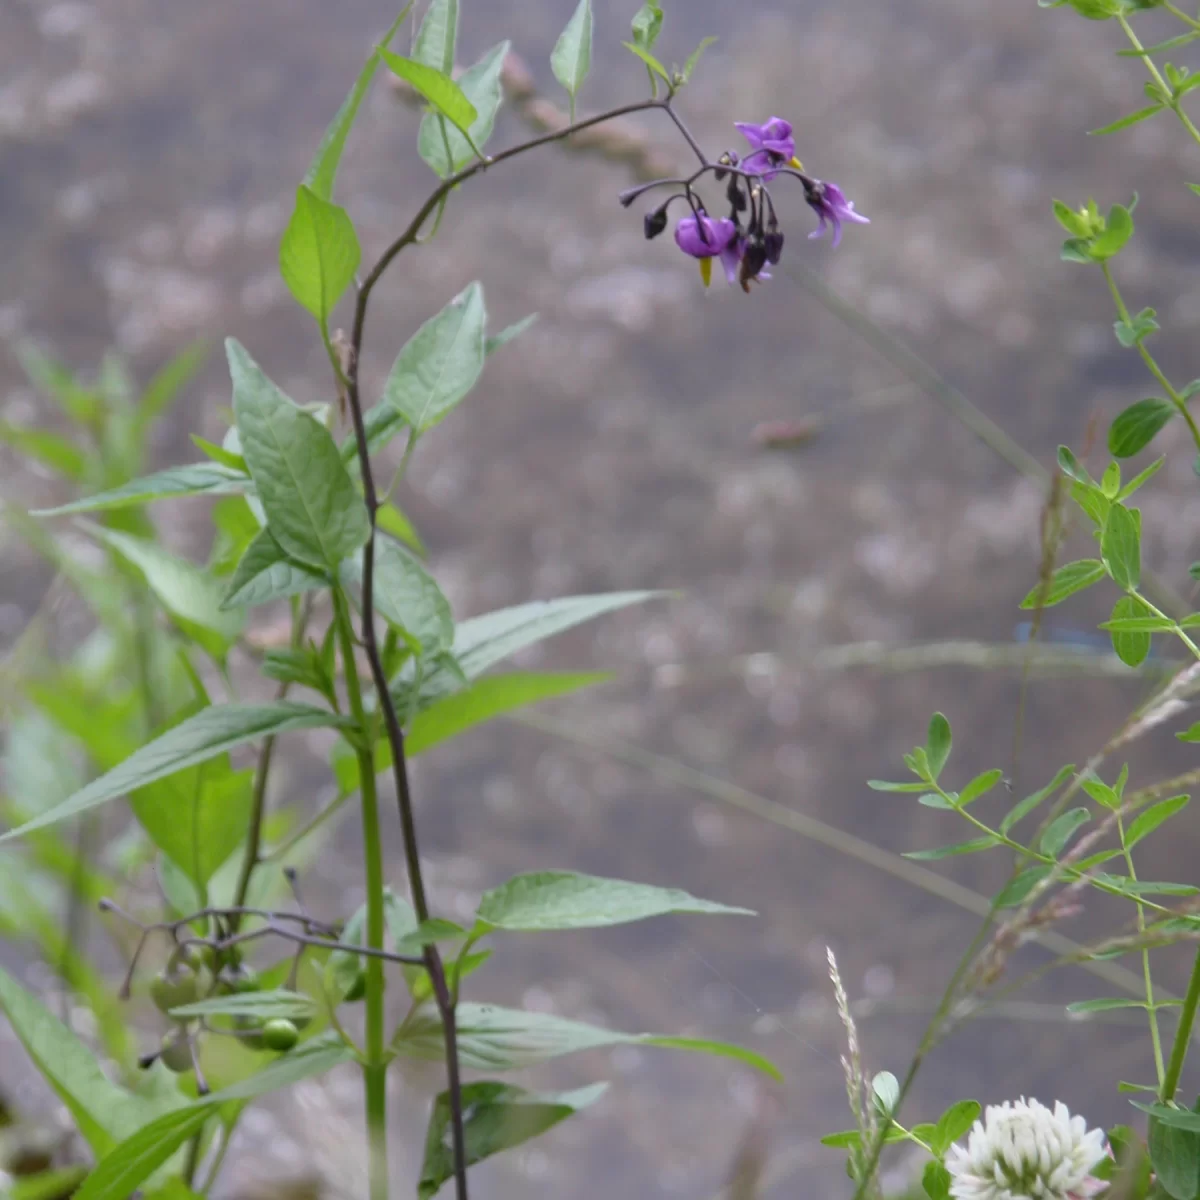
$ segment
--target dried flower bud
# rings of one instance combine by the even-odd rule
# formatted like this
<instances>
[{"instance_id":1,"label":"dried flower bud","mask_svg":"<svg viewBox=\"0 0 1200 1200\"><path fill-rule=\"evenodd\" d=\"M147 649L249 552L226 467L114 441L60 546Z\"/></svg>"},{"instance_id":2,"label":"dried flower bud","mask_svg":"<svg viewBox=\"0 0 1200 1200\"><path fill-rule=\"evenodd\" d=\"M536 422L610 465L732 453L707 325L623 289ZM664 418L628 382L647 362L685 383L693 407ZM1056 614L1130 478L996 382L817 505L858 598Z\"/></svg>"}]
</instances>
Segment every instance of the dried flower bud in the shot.
<instances>
[{"instance_id":1,"label":"dried flower bud","mask_svg":"<svg viewBox=\"0 0 1200 1200\"><path fill-rule=\"evenodd\" d=\"M665 230L668 220L667 207L664 205L658 209L644 215L644 233L647 240L655 238Z\"/></svg>"}]
</instances>

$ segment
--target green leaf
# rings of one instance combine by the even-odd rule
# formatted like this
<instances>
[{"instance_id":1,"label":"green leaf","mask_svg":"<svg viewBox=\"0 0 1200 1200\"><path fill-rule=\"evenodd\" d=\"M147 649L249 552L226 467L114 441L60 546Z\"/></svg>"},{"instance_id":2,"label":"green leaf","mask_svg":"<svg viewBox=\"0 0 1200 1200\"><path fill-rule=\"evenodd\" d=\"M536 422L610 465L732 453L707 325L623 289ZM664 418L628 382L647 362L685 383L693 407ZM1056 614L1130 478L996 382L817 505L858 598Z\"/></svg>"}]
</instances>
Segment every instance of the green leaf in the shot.
<instances>
[{"instance_id":1,"label":"green leaf","mask_svg":"<svg viewBox=\"0 0 1200 1200\"><path fill-rule=\"evenodd\" d=\"M453 640L454 625L449 603L434 579L413 555L392 539L378 538L376 544L374 603L379 613L390 623L404 631L419 643L423 654L433 655L447 648ZM343 562L340 573L343 581L362 585L362 564L358 557Z\"/></svg>"},{"instance_id":2,"label":"green leaf","mask_svg":"<svg viewBox=\"0 0 1200 1200\"><path fill-rule=\"evenodd\" d=\"M602 1084L565 1093L536 1094L517 1087L489 1081L467 1083L460 1092L464 1114L464 1135L467 1165L472 1165L539 1135L597 1099L608 1085ZM418 1191L418 1200L430 1200L445 1182L454 1176L449 1093L443 1092L436 1098L430 1118Z\"/></svg>"},{"instance_id":3,"label":"green leaf","mask_svg":"<svg viewBox=\"0 0 1200 1200\"><path fill-rule=\"evenodd\" d=\"M1057 452L1057 462L1061 470L1069 477L1081 483L1088 484L1092 482L1090 476L1086 470L1079 462L1070 448L1064 445L1059 445Z\"/></svg>"},{"instance_id":4,"label":"green leaf","mask_svg":"<svg viewBox=\"0 0 1200 1200\"><path fill-rule=\"evenodd\" d=\"M248 478L242 473L212 462L206 462L174 467L124 484L119 487L48 509L33 510L31 515L41 517L121 509L168 497L218 493L242 489Z\"/></svg>"},{"instance_id":5,"label":"green leaf","mask_svg":"<svg viewBox=\"0 0 1200 1200\"><path fill-rule=\"evenodd\" d=\"M233 385L233 405L243 452L273 534L286 555L308 566L333 568L364 544L371 532L366 509L328 431L310 415L302 411L269 380L240 343L230 337L226 345Z\"/></svg>"},{"instance_id":6,"label":"green leaf","mask_svg":"<svg viewBox=\"0 0 1200 1200\"><path fill-rule=\"evenodd\" d=\"M406 750L411 757L474 726L520 707L605 682L612 677L609 673L562 673L544 674L516 672L489 676L473 682L468 688L437 701L413 718L406 737Z\"/></svg>"},{"instance_id":7,"label":"green leaf","mask_svg":"<svg viewBox=\"0 0 1200 1200\"><path fill-rule=\"evenodd\" d=\"M330 314L353 279L361 258L361 251L353 223L344 209L319 196L304 183L298 187L293 212L280 244L279 263L281 274L296 301L326 329Z\"/></svg>"},{"instance_id":8,"label":"green leaf","mask_svg":"<svg viewBox=\"0 0 1200 1200\"><path fill-rule=\"evenodd\" d=\"M1115 790L1107 785L1097 776L1089 772L1081 776L1080 783L1083 790L1094 800L1103 807L1111 811L1119 807L1121 801Z\"/></svg>"},{"instance_id":9,"label":"green leaf","mask_svg":"<svg viewBox=\"0 0 1200 1200\"><path fill-rule=\"evenodd\" d=\"M248 476L243 458L195 434L191 434L190 439L197 448L211 460L236 471L244 477Z\"/></svg>"},{"instance_id":10,"label":"green leaf","mask_svg":"<svg viewBox=\"0 0 1200 1200\"><path fill-rule=\"evenodd\" d=\"M0 419L0 442L12 447L19 455L39 462L67 479L78 481L87 473L88 459L84 452L72 442L62 436L45 430L21 427Z\"/></svg>"},{"instance_id":11,"label":"green leaf","mask_svg":"<svg viewBox=\"0 0 1200 1200\"><path fill-rule=\"evenodd\" d=\"M1190 726L1187 730L1176 733L1177 739L1186 742L1200 742L1200 721Z\"/></svg>"},{"instance_id":12,"label":"green leaf","mask_svg":"<svg viewBox=\"0 0 1200 1200\"><path fill-rule=\"evenodd\" d=\"M424 556L427 550L411 520L390 501L380 505L376 515L376 522L379 529L402 542L419 555Z\"/></svg>"},{"instance_id":13,"label":"green leaf","mask_svg":"<svg viewBox=\"0 0 1200 1200\"><path fill-rule=\"evenodd\" d=\"M1166 460L1164 455L1153 462L1136 476L1119 491L1116 498L1119 501L1123 501L1133 494L1160 470Z\"/></svg>"},{"instance_id":14,"label":"green leaf","mask_svg":"<svg viewBox=\"0 0 1200 1200\"><path fill-rule=\"evenodd\" d=\"M132 811L157 848L167 855L196 885L201 896L207 883L232 853L242 845L248 831L252 806L253 769L233 771L227 755L220 755L141 788L130 795Z\"/></svg>"},{"instance_id":15,"label":"green leaf","mask_svg":"<svg viewBox=\"0 0 1200 1200\"><path fill-rule=\"evenodd\" d=\"M289 558L269 529L261 529L246 548L227 585L221 603L223 608L247 608L328 586L329 579L320 572Z\"/></svg>"},{"instance_id":16,"label":"green leaf","mask_svg":"<svg viewBox=\"0 0 1200 1200\"><path fill-rule=\"evenodd\" d=\"M472 126L478 116L476 108L447 73L430 67L418 61L400 56L380 48L379 53L385 63L393 73L407 82L437 110L468 137Z\"/></svg>"},{"instance_id":17,"label":"green leaf","mask_svg":"<svg viewBox=\"0 0 1200 1200\"><path fill-rule=\"evenodd\" d=\"M423 118L418 135L418 150L422 158L442 179L465 167L490 139L503 96L501 78L504 63L510 48L510 42L504 41L491 49L458 79L458 86L477 114L468 129L469 139L457 130L446 126L445 121L437 113L429 113Z\"/></svg>"},{"instance_id":18,"label":"green leaf","mask_svg":"<svg viewBox=\"0 0 1200 1200\"><path fill-rule=\"evenodd\" d=\"M682 78L685 83L689 82L694 71L706 49L717 41L716 37L709 36L702 39L702 40L686 61L682 73Z\"/></svg>"},{"instance_id":19,"label":"green leaf","mask_svg":"<svg viewBox=\"0 0 1200 1200\"><path fill-rule=\"evenodd\" d=\"M866 781L868 787L873 790L891 793L919 793L927 791L928 784L922 781L902 782L895 782L872 779Z\"/></svg>"},{"instance_id":20,"label":"green leaf","mask_svg":"<svg viewBox=\"0 0 1200 1200\"><path fill-rule=\"evenodd\" d=\"M111 548L142 573L148 586L165 609L179 622L186 632L196 634L198 627L214 634L213 638L199 639L216 658L222 659L242 631L244 624L243 614L224 610L222 606L223 589L218 581L201 568L166 551L156 542L97 526L87 526L91 535Z\"/></svg>"},{"instance_id":21,"label":"green leaf","mask_svg":"<svg viewBox=\"0 0 1200 1200\"><path fill-rule=\"evenodd\" d=\"M593 32L593 15L590 0L579 0L578 5L559 38L551 54L551 66L555 77L568 93L571 104L570 120L574 122L574 107L577 94L588 74L590 67Z\"/></svg>"},{"instance_id":22,"label":"green leaf","mask_svg":"<svg viewBox=\"0 0 1200 1200\"><path fill-rule=\"evenodd\" d=\"M485 355L489 356L528 330L538 319L538 313L532 313L502 330L497 334L487 336L485 340Z\"/></svg>"},{"instance_id":23,"label":"green leaf","mask_svg":"<svg viewBox=\"0 0 1200 1200\"><path fill-rule=\"evenodd\" d=\"M962 808L993 789L1003 778L1003 771L998 768L980 774L970 781L962 790L958 799L958 807Z\"/></svg>"},{"instance_id":24,"label":"green leaf","mask_svg":"<svg viewBox=\"0 0 1200 1200\"><path fill-rule=\"evenodd\" d=\"M652 49L660 34L664 18L660 0L645 0L632 22L631 28L634 42L648 49Z\"/></svg>"},{"instance_id":25,"label":"green leaf","mask_svg":"<svg viewBox=\"0 0 1200 1200\"><path fill-rule=\"evenodd\" d=\"M1127 115L1105 126L1088 131L1090 135L1106 135L1131 126L1152 117L1162 110L1163 106L1159 104L1154 104Z\"/></svg>"},{"instance_id":26,"label":"green leaf","mask_svg":"<svg viewBox=\"0 0 1200 1200\"><path fill-rule=\"evenodd\" d=\"M1172 618L1153 615L1130 615L1128 616L1115 616L1104 622L1100 622L1099 628L1111 631L1126 633L1172 632L1176 627L1176 623ZM1138 607L1138 613L1144 613L1146 609ZM1122 599L1135 599L1130 596Z\"/></svg>"},{"instance_id":27,"label":"green leaf","mask_svg":"<svg viewBox=\"0 0 1200 1200\"><path fill-rule=\"evenodd\" d=\"M181 1108L163 1115L137 1131L117 1146L101 1160L74 1194L75 1200L125 1200L136 1192L139 1186L172 1157L175 1152L200 1131L205 1123L215 1112L213 1104Z\"/></svg>"},{"instance_id":28,"label":"green leaf","mask_svg":"<svg viewBox=\"0 0 1200 1200\"><path fill-rule=\"evenodd\" d=\"M622 42L624 46L639 59L643 61L652 72L670 84L671 80L669 75L662 63L656 58L644 47L632 42Z\"/></svg>"},{"instance_id":29,"label":"green leaf","mask_svg":"<svg viewBox=\"0 0 1200 1200\"><path fill-rule=\"evenodd\" d=\"M1137 510L1128 509L1118 504L1113 504L1110 508L1101 539L1101 553L1106 566L1115 583L1124 590L1135 590L1140 581L1140 522L1135 514Z\"/></svg>"},{"instance_id":30,"label":"green leaf","mask_svg":"<svg viewBox=\"0 0 1200 1200\"><path fill-rule=\"evenodd\" d=\"M1149 609L1141 599L1135 596L1121 596L1116 602L1112 611L1112 620L1106 624L1112 629L1110 634L1114 651L1127 666L1138 667L1148 657L1151 647L1151 632L1120 628L1126 622L1140 624L1146 620ZM1114 505L1114 511L1121 511Z\"/></svg>"},{"instance_id":31,"label":"green leaf","mask_svg":"<svg viewBox=\"0 0 1200 1200\"><path fill-rule=\"evenodd\" d=\"M1101 998L1071 1003L1066 1006L1066 1012L1077 1015L1133 1008L1146 1009L1146 1002L1125 997L1121 998Z\"/></svg>"},{"instance_id":32,"label":"green leaf","mask_svg":"<svg viewBox=\"0 0 1200 1200\"><path fill-rule=\"evenodd\" d=\"M1085 215L1073 209L1060 200L1054 199L1052 203L1054 214L1059 223L1066 232L1076 238L1087 238L1090 234L1090 228L1089 223Z\"/></svg>"},{"instance_id":33,"label":"green leaf","mask_svg":"<svg viewBox=\"0 0 1200 1200\"><path fill-rule=\"evenodd\" d=\"M1086 588L1104 578L1106 574L1104 565L1100 560L1084 559L1066 564L1054 571L1046 586L1039 582L1021 602L1021 609L1037 609L1053 607L1077 592Z\"/></svg>"},{"instance_id":34,"label":"green leaf","mask_svg":"<svg viewBox=\"0 0 1200 1200\"><path fill-rule=\"evenodd\" d=\"M555 930L616 925L670 913L702 913L754 915L752 911L699 899L681 890L567 872L547 871L517 875L499 887L484 894L477 912L478 921L507 930Z\"/></svg>"},{"instance_id":35,"label":"green leaf","mask_svg":"<svg viewBox=\"0 0 1200 1200\"><path fill-rule=\"evenodd\" d=\"M877 1106L884 1115L888 1115L894 1110L899 1099L900 1090L898 1081L892 1072L882 1071L874 1076L871 1083L871 1089Z\"/></svg>"},{"instance_id":36,"label":"green leaf","mask_svg":"<svg viewBox=\"0 0 1200 1200\"><path fill-rule=\"evenodd\" d=\"M353 1047L343 1042L336 1030L330 1030L302 1043L286 1054L272 1061L255 1073L206 1097L208 1103L224 1103L231 1100L248 1100L290 1087L304 1079L325 1074L336 1066L356 1058Z\"/></svg>"},{"instance_id":37,"label":"green leaf","mask_svg":"<svg viewBox=\"0 0 1200 1200\"><path fill-rule=\"evenodd\" d=\"M931 776L935 779L939 776L949 757L952 745L951 730L949 723L945 716L939 712L932 716L928 728L926 752Z\"/></svg>"},{"instance_id":38,"label":"green leaf","mask_svg":"<svg viewBox=\"0 0 1200 1200\"><path fill-rule=\"evenodd\" d=\"M1141 400L1125 409L1113 421L1108 432L1108 446L1110 453L1119 458L1130 457L1145 448L1162 428L1177 414L1176 406L1165 399L1152 397Z\"/></svg>"},{"instance_id":39,"label":"green leaf","mask_svg":"<svg viewBox=\"0 0 1200 1200\"><path fill-rule=\"evenodd\" d=\"M373 49L349 93L328 127L303 181L318 198L328 201L333 199L336 173L348 134L355 120L362 101L368 91L379 62L379 55ZM388 46L411 9L411 3L404 7L380 42L381 46Z\"/></svg>"},{"instance_id":40,"label":"green leaf","mask_svg":"<svg viewBox=\"0 0 1200 1200\"><path fill-rule=\"evenodd\" d=\"M638 1044L693 1051L737 1059L777 1079L782 1079L776 1067L760 1055L741 1047L712 1041L651 1034L627 1034L548 1014L473 1003L461 1003L458 1007L458 1046L462 1065L472 1070L505 1071L534 1065L565 1055L608 1046ZM440 1062L444 1057L443 1029L439 1013L429 1010L419 1013L404 1023L391 1044L401 1056Z\"/></svg>"},{"instance_id":41,"label":"green leaf","mask_svg":"<svg viewBox=\"0 0 1200 1200\"><path fill-rule=\"evenodd\" d=\"M138 399L135 424L138 431L143 432L150 428L158 418L162 416L203 365L210 352L210 343L200 340L188 345L163 366L151 379Z\"/></svg>"},{"instance_id":42,"label":"green leaf","mask_svg":"<svg viewBox=\"0 0 1200 1200\"><path fill-rule=\"evenodd\" d=\"M394 363L385 385L384 398L418 434L434 426L469 393L481 374L485 357L484 340L486 312L482 287L474 281L436 315L425 323L402 349Z\"/></svg>"},{"instance_id":43,"label":"green leaf","mask_svg":"<svg viewBox=\"0 0 1200 1200\"><path fill-rule=\"evenodd\" d=\"M981 1105L975 1100L963 1100L952 1105L939 1117L929 1143L936 1155L943 1155L948 1147L969 1131L981 1112Z\"/></svg>"},{"instance_id":44,"label":"green leaf","mask_svg":"<svg viewBox=\"0 0 1200 1200\"><path fill-rule=\"evenodd\" d=\"M1085 807L1077 807L1058 816L1045 831L1039 843L1041 853L1052 858L1057 858L1077 830L1091 819L1090 811Z\"/></svg>"},{"instance_id":45,"label":"green leaf","mask_svg":"<svg viewBox=\"0 0 1200 1200\"><path fill-rule=\"evenodd\" d=\"M1164 822L1181 810L1188 804L1190 797L1184 793L1159 802L1147 808L1134 819L1126 832L1125 843L1126 848L1131 848L1155 830Z\"/></svg>"},{"instance_id":46,"label":"green leaf","mask_svg":"<svg viewBox=\"0 0 1200 1200\"><path fill-rule=\"evenodd\" d=\"M1148 1130L1148 1152L1160 1187L1177 1200L1194 1200L1200 1190L1200 1115L1158 1104L1149 1106L1134 1101L1135 1106L1151 1114Z\"/></svg>"},{"instance_id":47,"label":"green leaf","mask_svg":"<svg viewBox=\"0 0 1200 1200\"><path fill-rule=\"evenodd\" d=\"M1110 209L1107 219L1105 230L1092 239L1089 248L1091 258L1096 261L1105 261L1114 256L1122 249L1134 232L1134 226L1131 214L1132 206L1113 205Z\"/></svg>"},{"instance_id":48,"label":"green leaf","mask_svg":"<svg viewBox=\"0 0 1200 1200\"><path fill-rule=\"evenodd\" d=\"M25 341L15 347L16 356L31 384L56 403L75 423L85 425L95 422L101 413L101 397L79 385L70 369L43 352L31 342Z\"/></svg>"},{"instance_id":49,"label":"green leaf","mask_svg":"<svg viewBox=\"0 0 1200 1200\"><path fill-rule=\"evenodd\" d=\"M1021 904L1041 881L1051 872L1052 867L1044 865L1035 865L1022 870L1007 883L996 896L994 903L998 908L1015 907Z\"/></svg>"},{"instance_id":50,"label":"green leaf","mask_svg":"<svg viewBox=\"0 0 1200 1200\"><path fill-rule=\"evenodd\" d=\"M317 1015L319 1005L310 995L286 989L272 989L216 996L171 1009L170 1014L174 1019L190 1019L214 1016L243 1016L260 1017L265 1020L274 1018L299 1019L311 1018Z\"/></svg>"},{"instance_id":51,"label":"green leaf","mask_svg":"<svg viewBox=\"0 0 1200 1200\"><path fill-rule=\"evenodd\" d=\"M105 1076L91 1051L33 995L26 991L8 974L0 968L0 1009L42 1076L69 1110L82 1136L97 1155L102 1155L153 1113L153 1105L117 1086Z\"/></svg>"},{"instance_id":52,"label":"green leaf","mask_svg":"<svg viewBox=\"0 0 1200 1200\"><path fill-rule=\"evenodd\" d=\"M418 30L414 45L413 54L416 60L447 75L451 74L455 65L458 16L458 0L432 0Z\"/></svg>"},{"instance_id":53,"label":"green leaf","mask_svg":"<svg viewBox=\"0 0 1200 1200\"><path fill-rule=\"evenodd\" d=\"M933 849L903 853L903 857L913 860L926 861L938 860L949 857L986 850L1000 844L991 834L965 841Z\"/></svg>"},{"instance_id":54,"label":"green leaf","mask_svg":"<svg viewBox=\"0 0 1200 1200\"><path fill-rule=\"evenodd\" d=\"M1200 1133L1200 1113L1161 1104L1144 1104L1133 1100L1133 1105L1154 1118L1159 1123L1177 1129ZM1155 1168L1159 1169L1156 1161ZM1192 1192L1193 1199L1196 1193Z\"/></svg>"},{"instance_id":55,"label":"green leaf","mask_svg":"<svg viewBox=\"0 0 1200 1200\"><path fill-rule=\"evenodd\" d=\"M952 1178L948 1169L939 1161L935 1159L926 1163L922 1175L922 1187L929 1200L949 1200Z\"/></svg>"},{"instance_id":56,"label":"green leaf","mask_svg":"<svg viewBox=\"0 0 1200 1200\"><path fill-rule=\"evenodd\" d=\"M327 710L300 704L281 702L266 705L232 704L210 706L136 750L129 758L93 781L62 803L0 836L1 843L66 819L250 741L288 731L321 727L352 728L353 721Z\"/></svg>"}]
</instances>

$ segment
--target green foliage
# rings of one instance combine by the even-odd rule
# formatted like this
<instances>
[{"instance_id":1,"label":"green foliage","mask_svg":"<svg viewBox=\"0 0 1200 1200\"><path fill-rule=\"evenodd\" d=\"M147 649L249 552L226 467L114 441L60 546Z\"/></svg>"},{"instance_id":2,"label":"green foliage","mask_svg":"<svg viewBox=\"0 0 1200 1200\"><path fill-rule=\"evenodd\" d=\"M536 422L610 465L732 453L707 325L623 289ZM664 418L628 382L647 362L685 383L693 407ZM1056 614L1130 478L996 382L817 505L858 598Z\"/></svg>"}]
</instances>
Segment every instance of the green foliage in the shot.
<instances>
[{"instance_id":1,"label":"green foliage","mask_svg":"<svg viewBox=\"0 0 1200 1200\"><path fill-rule=\"evenodd\" d=\"M378 53L392 72L407 82L429 102L435 112L455 126L470 141L472 127L479 115L475 107L447 72L430 67L419 61L397 55L381 48Z\"/></svg>"},{"instance_id":2,"label":"green foliage","mask_svg":"<svg viewBox=\"0 0 1200 1200\"><path fill-rule=\"evenodd\" d=\"M429 113L423 118L418 139L418 150L423 160L442 178L446 178L465 167L490 139L502 100L501 73L510 48L509 41L503 41L489 51L458 80L457 86L476 114L463 132L449 124L436 112Z\"/></svg>"},{"instance_id":3,"label":"green foliage","mask_svg":"<svg viewBox=\"0 0 1200 1200\"><path fill-rule=\"evenodd\" d=\"M360 261L361 253L354 226L345 210L323 198L304 183L298 187L293 213L282 239L279 252L280 271L295 300L315 317L324 332L334 307L353 279Z\"/></svg>"},{"instance_id":4,"label":"green foliage","mask_svg":"<svg viewBox=\"0 0 1200 1200\"><path fill-rule=\"evenodd\" d=\"M1110 427L1108 437L1108 446L1110 453L1119 458L1135 455L1147 446L1157 434L1179 412L1174 404L1159 398L1148 398L1138 402L1126 409L1115 418Z\"/></svg>"},{"instance_id":5,"label":"green foliage","mask_svg":"<svg viewBox=\"0 0 1200 1200\"><path fill-rule=\"evenodd\" d=\"M593 14L590 0L579 0L578 5L559 38L551 55L551 65L555 77L568 93L570 100L570 120L574 122L576 96L590 69L593 32Z\"/></svg>"}]
</instances>

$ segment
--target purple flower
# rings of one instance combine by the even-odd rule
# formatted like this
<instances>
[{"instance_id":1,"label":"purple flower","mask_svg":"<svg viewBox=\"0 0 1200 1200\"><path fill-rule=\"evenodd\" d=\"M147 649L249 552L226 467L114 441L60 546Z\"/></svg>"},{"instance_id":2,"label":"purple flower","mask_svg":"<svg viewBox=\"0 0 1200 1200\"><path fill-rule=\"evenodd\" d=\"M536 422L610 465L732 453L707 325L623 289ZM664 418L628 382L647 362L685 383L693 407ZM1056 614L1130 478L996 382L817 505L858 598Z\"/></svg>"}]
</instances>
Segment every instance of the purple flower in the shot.
<instances>
[{"instance_id":1,"label":"purple flower","mask_svg":"<svg viewBox=\"0 0 1200 1200\"><path fill-rule=\"evenodd\" d=\"M735 281L740 263L740 254L737 225L728 218L714 220L705 214L684 217L678 222L675 232L676 243L683 252L700 260L702 277L707 285L711 275L711 259L719 256L729 282Z\"/></svg>"},{"instance_id":2,"label":"purple flower","mask_svg":"<svg viewBox=\"0 0 1200 1200\"><path fill-rule=\"evenodd\" d=\"M810 239L824 236L827 226L833 227L832 244L834 248L840 243L843 222L870 223L868 218L855 212L853 202L848 201L839 187L831 182L815 181L807 191L806 200L817 214L819 221L819 228L809 235Z\"/></svg>"},{"instance_id":3,"label":"purple flower","mask_svg":"<svg viewBox=\"0 0 1200 1200\"><path fill-rule=\"evenodd\" d=\"M736 122L735 126L749 142L753 151L739 163L741 169L761 176L768 182L776 176L778 167L788 164L799 169L801 165L795 157L795 148L791 124L782 118L771 117L765 123L759 124Z\"/></svg>"}]
</instances>

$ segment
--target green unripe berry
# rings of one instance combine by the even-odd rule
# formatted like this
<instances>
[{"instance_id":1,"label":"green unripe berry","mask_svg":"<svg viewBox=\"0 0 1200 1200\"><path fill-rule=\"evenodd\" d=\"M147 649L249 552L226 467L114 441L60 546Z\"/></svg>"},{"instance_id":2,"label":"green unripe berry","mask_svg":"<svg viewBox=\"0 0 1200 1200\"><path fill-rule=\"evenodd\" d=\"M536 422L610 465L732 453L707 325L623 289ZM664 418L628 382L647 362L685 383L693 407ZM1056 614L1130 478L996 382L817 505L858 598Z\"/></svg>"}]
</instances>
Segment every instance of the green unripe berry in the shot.
<instances>
[{"instance_id":1,"label":"green unripe berry","mask_svg":"<svg viewBox=\"0 0 1200 1200\"><path fill-rule=\"evenodd\" d=\"M199 991L197 978L190 970L178 971L172 972L164 971L157 974L151 982L149 991L153 1001L161 1012L168 1013L171 1009L193 1003L197 1000Z\"/></svg>"},{"instance_id":2,"label":"green unripe berry","mask_svg":"<svg viewBox=\"0 0 1200 1200\"><path fill-rule=\"evenodd\" d=\"M366 978L365 971L360 969L355 977L353 982L350 987L343 996L343 1002L355 1002L363 999L366 991Z\"/></svg>"},{"instance_id":3,"label":"green unripe berry","mask_svg":"<svg viewBox=\"0 0 1200 1200\"><path fill-rule=\"evenodd\" d=\"M296 1045L299 1035L296 1025L290 1020L282 1018L274 1018L265 1023L262 1030L263 1043L267 1049L279 1052L285 1052L291 1049Z\"/></svg>"},{"instance_id":4,"label":"green unripe berry","mask_svg":"<svg viewBox=\"0 0 1200 1200\"><path fill-rule=\"evenodd\" d=\"M181 1031L166 1034L162 1040L160 1057L165 1066L174 1073L181 1073L189 1071L194 1067L189 1038Z\"/></svg>"}]
</instances>

